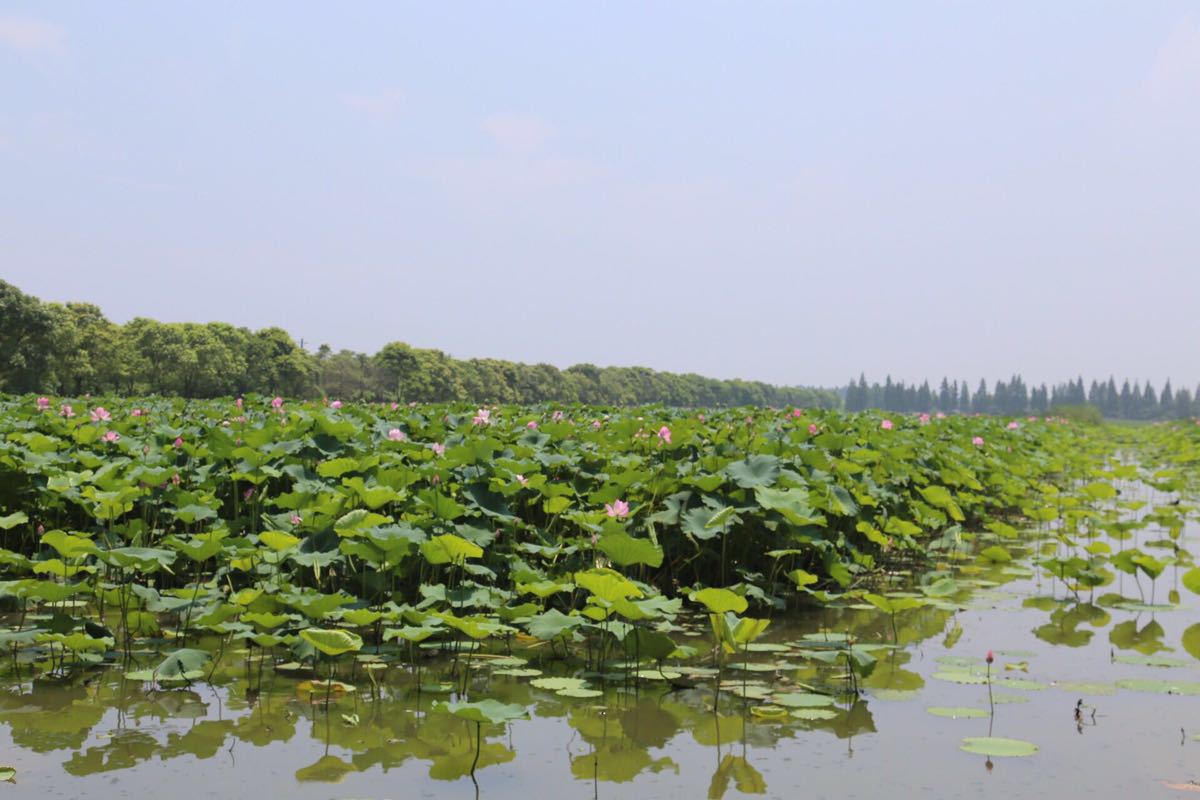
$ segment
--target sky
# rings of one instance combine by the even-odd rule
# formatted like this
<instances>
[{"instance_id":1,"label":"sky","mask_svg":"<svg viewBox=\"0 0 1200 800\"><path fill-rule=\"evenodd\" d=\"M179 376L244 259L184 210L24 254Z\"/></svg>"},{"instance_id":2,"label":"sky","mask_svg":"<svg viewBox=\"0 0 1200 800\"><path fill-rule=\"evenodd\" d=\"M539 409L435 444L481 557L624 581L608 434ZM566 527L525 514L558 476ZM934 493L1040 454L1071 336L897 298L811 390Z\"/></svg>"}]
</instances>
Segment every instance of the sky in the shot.
<instances>
[{"instance_id":1,"label":"sky","mask_svg":"<svg viewBox=\"0 0 1200 800\"><path fill-rule=\"evenodd\" d=\"M1003 2L234 3L0 2L0 277L45 300L95 302L117 323L136 317L283 327L305 343L372 352L394 340L470 357L570 364L632 365L801 385L839 385L864 371L869 379L994 379L1020 373L1032 383L1109 375L1193 385L1200 372L1200 6L1193 2Z\"/></svg>"}]
</instances>

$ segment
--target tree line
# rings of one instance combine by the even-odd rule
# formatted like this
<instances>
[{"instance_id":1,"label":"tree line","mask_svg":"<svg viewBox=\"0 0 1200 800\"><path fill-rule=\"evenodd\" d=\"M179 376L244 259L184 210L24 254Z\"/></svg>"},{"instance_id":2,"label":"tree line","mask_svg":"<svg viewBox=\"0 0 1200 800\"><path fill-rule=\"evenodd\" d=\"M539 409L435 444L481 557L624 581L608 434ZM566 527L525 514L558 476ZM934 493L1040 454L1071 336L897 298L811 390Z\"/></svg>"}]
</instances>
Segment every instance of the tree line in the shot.
<instances>
[{"instance_id":1,"label":"tree line","mask_svg":"<svg viewBox=\"0 0 1200 800\"><path fill-rule=\"evenodd\" d=\"M1019 375L995 381L991 389L983 379L972 393L966 381L943 379L935 390L927 380L919 385L893 381L889 375L883 384L876 382L869 384L861 373L857 380L851 380L844 392L844 406L849 412L875 408L899 412L979 413L1012 416L1049 413L1057 408L1091 406L1108 418L1134 420L1182 419L1200 415L1200 385L1194 393L1183 387L1174 389L1169 378L1158 393L1151 383L1123 381L1119 389L1113 376L1106 381L1093 381L1086 388L1082 377L1060 384L1029 387Z\"/></svg>"},{"instance_id":2,"label":"tree line","mask_svg":"<svg viewBox=\"0 0 1200 800\"><path fill-rule=\"evenodd\" d=\"M561 370L549 364L527 364L495 359L455 359L438 350L415 348L401 342L391 342L372 355L322 345L313 353L298 345L287 332L274 326L256 331L223 323L166 323L138 316L124 325L111 322L95 304L44 302L0 280L0 391L66 394L156 394L203 398L255 393L354 400L501 402L505 403L578 402L601 405L665 404L675 406L776 406L837 407L841 398L836 391L662 372L640 367L600 367L584 363Z\"/></svg>"}]
</instances>

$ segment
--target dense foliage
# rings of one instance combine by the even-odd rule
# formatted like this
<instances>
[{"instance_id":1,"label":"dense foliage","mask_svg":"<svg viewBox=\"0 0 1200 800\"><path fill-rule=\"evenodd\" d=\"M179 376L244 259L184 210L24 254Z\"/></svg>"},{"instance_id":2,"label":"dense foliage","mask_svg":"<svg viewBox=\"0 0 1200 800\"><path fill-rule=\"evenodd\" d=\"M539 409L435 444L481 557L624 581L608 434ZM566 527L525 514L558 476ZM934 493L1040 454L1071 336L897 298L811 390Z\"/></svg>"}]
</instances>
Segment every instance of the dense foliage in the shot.
<instances>
[{"instance_id":1,"label":"dense foliage","mask_svg":"<svg viewBox=\"0 0 1200 800\"><path fill-rule=\"evenodd\" d=\"M288 333L276 327L253 331L224 323L165 323L138 317L121 326L106 319L99 308L87 303L47 304L0 280L0 390L16 392L155 394L200 398L255 392L305 397L436 402L454 401L524 403L552 401L615 405L662 403L673 406L798 405L832 407L840 402L835 392L798 387L780 387L754 381L718 380L692 374L673 374L640 367L599 367L583 363L563 370L547 364L525 364L495 359L455 360L439 350L414 348L400 342L391 342L372 355L321 346L314 354L297 345Z\"/></svg>"},{"instance_id":2,"label":"dense foliage","mask_svg":"<svg viewBox=\"0 0 1200 800\"><path fill-rule=\"evenodd\" d=\"M425 545L446 534L480 549L485 584L506 587L547 577L527 558L554 547L558 566L582 566L620 546L634 548L645 579L666 592L682 585L754 581L774 592L765 576L783 564L847 586L890 554L923 551L937 538L1018 513L1060 468L1057 440L1069 434L1053 422L1007 426L994 419L883 420L875 415L745 410L704 415L649 407L630 412L584 407L551 408L351 405L332 407L251 398L246 404L151 400L110 410L25 398L5 403L2 426L7 439L0 456L0 505L29 517L15 554L36 557L45 550L30 526L85 536L99 548L153 548L165 558L198 546L233 583L253 583L267 567L255 559L267 531L280 531L295 546L268 569L312 589L364 591L366 601L413 599L430 573ZM158 577L160 586L187 581L186 573Z\"/></svg>"},{"instance_id":3,"label":"dense foliage","mask_svg":"<svg viewBox=\"0 0 1200 800\"><path fill-rule=\"evenodd\" d=\"M1159 394L1150 383L1124 381L1120 389L1112 376L1106 381L1092 381L1087 390L1082 378L1049 387L1045 384L1030 388L1018 374L1007 381L999 378L990 391L986 381L981 380L973 394L966 383L943 378L938 388L933 389L927 380L918 385L895 382L889 376L882 385L877 382L868 384L863 374L849 383L844 394L846 411L860 411L874 408L902 412L919 412L970 413L1021 416L1089 406L1104 418L1134 420L1185 419L1200 414L1200 386L1194 394L1186 388L1174 390L1168 378Z\"/></svg>"},{"instance_id":4,"label":"dense foliage","mask_svg":"<svg viewBox=\"0 0 1200 800\"><path fill-rule=\"evenodd\" d=\"M568 704L572 725L590 726L580 713L632 684L669 682L683 697L653 703L693 727L768 721L772 737L802 726L827 725L841 737L871 725L861 688L895 697L923 684L903 647L944 632L947 650L964 634L956 620L975 592L1036 575L1045 585L1029 602L1051 615L1034 633L1041 641L1079 648L1115 613L1158 613L1180 608L1179 586L1200 593L1200 575L1182 535L1200 474L1200 425L1080 426L1061 419L911 416L761 409L691 412L652 407L319 404L258 397L204 401L152 398L136 402L23 396L0 398L0 600L12 611L0 642L11 654L1 669L43 685L88 687L98 670L114 670L95 684L185 703L195 692L157 690L200 683L245 687L247 708L283 674L283 692L305 701L313 719L324 709L324 737L362 754L353 768L331 755L295 773L298 780L330 780L354 768L415 757L431 760L438 777L462 776L511 751L483 739L483 728ZM212 723L185 743L144 738L131 762L125 737L76 754L63 767L78 775L191 752L212 755L233 729ZM14 726L14 740L37 747L80 747L106 707L91 698L73 704L57 735L43 738L39 720ZM1162 627L1127 621L1114 627L1109 638L1125 663L1169 667L1185 662L1161 656ZM385 680L391 688L386 702L423 710L419 732L406 711L360 724L357 702L332 726L336 699L366 685L381 700ZM990 654L939 658L935 680L991 687ZM822 629L788 641L759 641L787 608L810 606ZM237 735L256 740L265 724L292 736L291 707L238 718ZM618 781L649 766L644 746L587 767ZM987 737L965 738L963 749L998 756L1036 754L1036 743ZM1199 684L1125 678L1103 689L1200 694ZM427 747L432 731L460 731L473 729L450 753ZM1182 647L1200 659L1200 624L1182 633ZM1036 681L1007 675L996 682L1008 690L1042 688ZM985 716L986 708L930 708L930 714ZM722 761L713 784L733 769L753 778L747 763ZM332 679L338 661L351 668L346 684ZM1163 574L1173 574L1168 592L1155 589ZM17 696L17 717L32 706Z\"/></svg>"},{"instance_id":5,"label":"dense foliage","mask_svg":"<svg viewBox=\"0 0 1200 800\"><path fill-rule=\"evenodd\" d=\"M724 586L771 609L810 596L817 586L846 589L871 579L882 566L952 548L971 530L1013 533L1019 519L1056 519L1072 455L1097 435L1053 419L1023 422L968 417L885 419L873 414L745 409L705 414L649 407L627 412L593 407L310 404L260 398L206 402L156 399L110 406L25 396L0 404L0 526L8 530L1 558L11 580L3 590L23 603L87 599L100 615L116 606L126 643L144 614L172 614L180 631L195 623L229 631L229 620L265 612L294 633L352 607L373 619L430 623L427 611L493 613L492 622L587 612L595 622L616 613L633 621L677 609L681 592ZM599 564L618 568L595 572L625 589L579 591ZM647 597L648 609L628 605L631 597ZM243 623L242 637L266 633Z\"/></svg>"}]
</instances>

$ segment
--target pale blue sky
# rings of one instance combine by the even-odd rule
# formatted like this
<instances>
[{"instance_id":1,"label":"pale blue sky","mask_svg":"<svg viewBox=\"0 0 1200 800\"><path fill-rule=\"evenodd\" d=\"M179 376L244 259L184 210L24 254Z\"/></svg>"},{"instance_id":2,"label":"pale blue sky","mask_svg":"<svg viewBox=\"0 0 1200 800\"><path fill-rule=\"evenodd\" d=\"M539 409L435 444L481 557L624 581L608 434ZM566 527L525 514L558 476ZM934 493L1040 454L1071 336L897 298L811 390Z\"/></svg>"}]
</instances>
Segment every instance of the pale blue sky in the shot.
<instances>
[{"instance_id":1,"label":"pale blue sky","mask_svg":"<svg viewBox=\"0 0 1200 800\"><path fill-rule=\"evenodd\" d=\"M222 320L253 327L280 325L307 342L370 351L393 339L453 353L555 363L632 364L786 383L835 385L865 369L869 377L992 379L1020 371L1031 381L1122 375L1194 384L1200 311L1200 5L1185 2L573 3L16 3L0 0L0 277L48 300L93 300L114 319Z\"/></svg>"}]
</instances>

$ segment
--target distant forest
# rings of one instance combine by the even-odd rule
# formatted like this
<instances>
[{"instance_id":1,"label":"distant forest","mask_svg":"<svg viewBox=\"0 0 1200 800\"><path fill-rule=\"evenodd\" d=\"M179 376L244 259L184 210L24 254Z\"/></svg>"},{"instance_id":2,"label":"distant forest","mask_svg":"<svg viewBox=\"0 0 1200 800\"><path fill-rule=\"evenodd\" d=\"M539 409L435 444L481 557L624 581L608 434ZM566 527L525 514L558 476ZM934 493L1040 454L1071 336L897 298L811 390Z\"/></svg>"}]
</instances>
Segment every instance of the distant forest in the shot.
<instances>
[{"instance_id":1,"label":"distant forest","mask_svg":"<svg viewBox=\"0 0 1200 800\"><path fill-rule=\"evenodd\" d=\"M349 400L452 401L531 403L554 401L606 405L663 404L675 406L781 406L836 407L842 403L837 391L661 372L641 367L599 367L585 363L562 370L547 364L526 364L494 359L455 359L438 350L413 348L401 342L391 342L372 355L322 346L312 353L297 345L288 332L274 327L254 331L224 323L165 323L138 317L123 325L110 322L95 304L43 302L0 280L0 391L66 394L158 394L200 398L256 393Z\"/></svg>"},{"instance_id":2,"label":"distant forest","mask_svg":"<svg viewBox=\"0 0 1200 800\"><path fill-rule=\"evenodd\" d=\"M1082 378L1059 385L1028 387L1019 375L970 390L966 381L942 380L937 388L891 381L868 383L862 374L842 391L662 372L642 367L600 367L584 363L561 370L549 364L527 364L495 359L455 359L438 350L414 348L402 342L387 343L375 355L321 346L313 353L299 346L288 332L276 327L253 330L224 323L165 323L139 316L122 325L109 321L95 304L43 302L0 279L0 391L16 393L167 395L202 398L254 393L349 400L453 401L530 403L575 402L603 405L663 404L678 407L757 406L843 407L851 412L875 408L898 412L984 413L1014 416L1045 413L1060 407L1092 405L1108 418L1142 420L1182 418L1200 415L1200 390L1174 389L1169 381L1158 391L1149 383L1109 380L1086 386Z\"/></svg>"},{"instance_id":3,"label":"distant forest","mask_svg":"<svg viewBox=\"0 0 1200 800\"><path fill-rule=\"evenodd\" d=\"M1013 416L1048 413L1057 408L1091 406L1109 419L1144 420L1180 419L1200 415L1200 386L1194 393L1185 388L1174 389L1169 379L1158 393L1150 383L1123 381L1119 387L1114 378L1101 382L1093 380L1086 388L1083 378L1048 387L1044 384L1030 388L1020 376L998 381L990 388L983 380L972 393L966 381L953 381L943 378L936 390L927 381L918 386L892 381L889 376L882 385L877 382L868 385L864 375L856 381L852 380L845 390L844 403L845 410L854 411L876 408L900 412L980 413Z\"/></svg>"}]
</instances>

